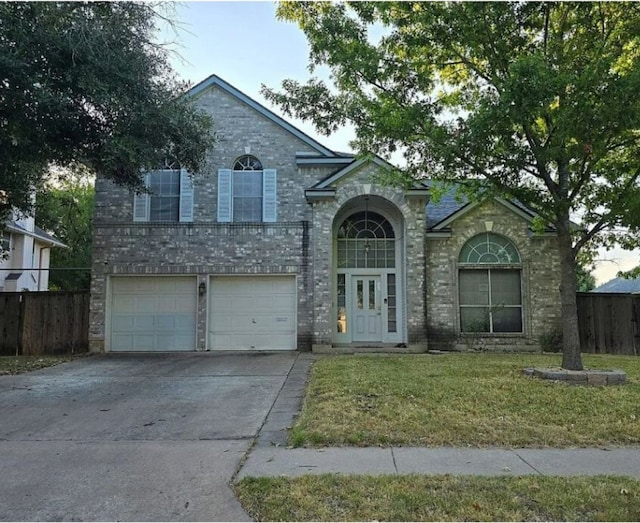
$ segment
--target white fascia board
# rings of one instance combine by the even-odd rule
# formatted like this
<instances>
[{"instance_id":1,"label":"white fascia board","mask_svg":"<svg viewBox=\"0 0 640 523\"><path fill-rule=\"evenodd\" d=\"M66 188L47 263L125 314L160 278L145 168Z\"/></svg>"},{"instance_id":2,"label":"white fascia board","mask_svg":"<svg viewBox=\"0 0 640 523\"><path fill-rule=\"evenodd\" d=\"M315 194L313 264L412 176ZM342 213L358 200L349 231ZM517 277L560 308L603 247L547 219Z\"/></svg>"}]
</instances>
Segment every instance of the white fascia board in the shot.
<instances>
[{"instance_id":1,"label":"white fascia board","mask_svg":"<svg viewBox=\"0 0 640 523\"><path fill-rule=\"evenodd\" d=\"M335 189L330 189L318 190L310 189L305 191L305 198L309 201L315 201L330 200L335 198Z\"/></svg>"},{"instance_id":2,"label":"white fascia board","mask_svg":"<svg viewBox=\"0 0 640 523\"><path fill-rule=\"evenodd\" d=\"M216 75L212 75L189 90L185 95L186 97L193 98L198 96L213 86L217 86L236 98L248 105L262 115L289 132L312 148L325 155L333 157L335 153L287 122L285 120L268 109Z\"/></svg>"},{"instance_id":3,"label":"white fascia board","mask_svg":"<svg viewBox=\"0 0 640 523\"><path fill-rule=\"evenodd\" d=\"M305 158L296 158L296 164L299 166L336 165L346 165L350 164L353 160L353 158L333 157L334 158L322 157L309 157Z\"/></svg>"},{"instance_id":4,"label":"white fascia board","mask_svg":"<svg viewBox=\"0 0 640 523\"><path fill-rule=\"evenodd\" d=\"M453 222L477 206L479 202L469 202L446 218L442 220L433 226L430 230L437 231L446 228Z\"/></svg>"},{"instance_id":5,"label":"white fascia board","mask_svg":"<svg viewBox=\"0 0 640 523\"><path fill-rule=\"evenodd\" d=\"M429 189L425 188L412 188L405 191L405 195L409 197L429 197L430 193Z\"/></svg>"},{"instance_id":6,"label":"white fascia board","mask_svg":"<svg viewBox=\"0 0 640 523\"><path fill-rule=\"evenodd\" d=\"M394 168L394 166L379 157L376 156L372 158L369 157L360 159L353 161L348 165L330 177L326 179L316 186L314 188L320 189L327 188L344 177L345 177L365 164L369 162L372 162L382 167L389 167Z\"/></svg>"},{"instance_id":7,"label":"white fascia board","mask_svg":"<svg viewBox=\"0 0 640 523\"><path fill-rule=\"evenodd\" d=\"M14 224L8 224L5 229L15 234L20 234L26 236L31 237L37 240L42 243L52 246L67 248L67 246L61 242L51 237L46 237L39 234L35 232L31 232L21 227Z\"/></svg>"},{"instance_id":8,"label":"white fascia board","mask_svg":"<svg viewBox=\"0 0 640 523\"><path fill-rule=\"evenodd\" d=\"M458 210L432 227L432 231L440 230L449 226L453 222L464 215L469 212L482 202L473 201L468 203ZM533 221L535 215L528 212L508 201L499 197L494 197L493 200L500 204L529 223Z\"/></svg>"},{"instance_id":9,"label":"white fascia board","mask_svg":"<svg viewBox=\"0 0 640 523\"><path fill-rule=\"evenodd\" d=\"M535 216L535 212L528 212L505 199L496 196L495 201L496 201L504 206L513 212L529 222L533 220Z\"/></svg>"},{"instance_id":10,"label":"white fascia board","mask_svg":"<svg viewBox=\"0 0 640 523\"><path fill-rule=\"evenodd\" d=\"M431 232L427 232L426 235L425 235L427 239L435 239L450 238L452 234L450 229L447 230Z\"/></svg>"}]
</instances>

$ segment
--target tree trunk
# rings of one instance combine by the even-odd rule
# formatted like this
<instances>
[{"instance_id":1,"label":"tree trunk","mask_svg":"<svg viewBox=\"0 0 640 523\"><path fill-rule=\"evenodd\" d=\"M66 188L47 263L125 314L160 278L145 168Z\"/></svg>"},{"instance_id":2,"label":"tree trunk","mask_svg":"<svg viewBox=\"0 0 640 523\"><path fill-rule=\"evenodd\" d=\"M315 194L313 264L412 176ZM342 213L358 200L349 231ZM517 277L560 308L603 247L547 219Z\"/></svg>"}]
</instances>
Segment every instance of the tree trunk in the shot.
<instances>
[{"instance_id":1,"label":"tree trunk","mask_svg":"<svg viewBox=\"0 0 640 523\"><path fill-rule=\"evenodd\" d=\"M576 276L576 262L570 231L570 222L567 217L563 222L557 226L558 234L558 247L560 258L561 282L560 289L562 317L563 351L562 368L569 370L582 370L583 368L581 356L578 323L576 292L577 285Z\"/></svg>"}]
</instances>

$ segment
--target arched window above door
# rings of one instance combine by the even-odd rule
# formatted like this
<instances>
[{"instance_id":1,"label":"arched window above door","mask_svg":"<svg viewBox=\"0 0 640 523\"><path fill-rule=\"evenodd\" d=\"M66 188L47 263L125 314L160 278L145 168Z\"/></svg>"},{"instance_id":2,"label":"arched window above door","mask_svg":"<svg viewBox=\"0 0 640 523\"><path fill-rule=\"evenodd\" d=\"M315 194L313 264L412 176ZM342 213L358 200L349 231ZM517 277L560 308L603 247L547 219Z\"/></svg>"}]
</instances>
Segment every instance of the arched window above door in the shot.
<instances>
[{"instance_id":1,"label":"arched window above door","mask_svg":"<svg viewBox=\"0 0 640 523\"><path fill-rule=\"evenodd\" d=\"M346 218L337 229L337 262L338 268L395 268L395 235L393 227L387 219L378 213L369 211L361 211L353 214Z\"/></svg>"},{"instance_id":2,"label":"arched window above door","mask_svg":"<svg viewBox=\"0 0 640 523\"><path fill-rule=\"evenodd\" d=\"M338 230L338 239L344 238L355 239L363 238L392 239L395 237L393 228L387 219L375 212L364 211L353 214L344 220Z\"/></svg>"}]
</instances>

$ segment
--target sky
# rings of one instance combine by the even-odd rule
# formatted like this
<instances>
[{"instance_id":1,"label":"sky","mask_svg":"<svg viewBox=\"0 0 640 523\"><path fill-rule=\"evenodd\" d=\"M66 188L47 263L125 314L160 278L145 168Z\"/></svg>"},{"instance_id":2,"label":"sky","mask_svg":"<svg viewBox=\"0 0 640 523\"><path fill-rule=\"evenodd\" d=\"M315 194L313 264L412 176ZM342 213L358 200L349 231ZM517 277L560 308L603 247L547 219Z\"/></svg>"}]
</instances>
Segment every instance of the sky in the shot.
<instances>
[{"instance_id":1,"label":"sky","mask_svg":"<svg viewBox=\"0 0 640 523\"><path fill-rule=\"evenodd\" d=\"M163 28L161 38L173 42L172 47L176 52L171 58L171 63L179 78L195 85L214 73L288 121L332 150L346 152L352 151L348 144L353 137L353 129L346 128L328 137L319 135L311 125L283 115L278 109L265 100L259 92L262 84L277 89L285 78L303 82L311 76L308 69L308 45L303 33L295 24L276 20L276 4L272 2L244 2L204 1L200 2L177 2L170 17L177 21L177 33L167 27ZM640 263L640 251L631 252L617 249L599 254L594 274L598 285L606 282L615 277L618 271L631 269ZM326 70L320 70L313 74L326 79Z\"/></svg>"}]
</instances>

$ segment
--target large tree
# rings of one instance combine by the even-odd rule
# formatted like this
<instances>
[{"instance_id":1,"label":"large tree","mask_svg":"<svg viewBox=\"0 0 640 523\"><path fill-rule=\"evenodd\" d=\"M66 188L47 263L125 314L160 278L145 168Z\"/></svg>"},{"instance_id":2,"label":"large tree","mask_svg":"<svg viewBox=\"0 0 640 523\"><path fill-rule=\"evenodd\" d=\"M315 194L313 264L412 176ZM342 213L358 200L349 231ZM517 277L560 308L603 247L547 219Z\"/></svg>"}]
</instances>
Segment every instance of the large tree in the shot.
<instances>
[{"instance_id":1,"label":"large tree","mask_svg":"<svg viewBox=\"0 0 640 523\"><path fill-rule=\"evenodd\" d=\"M81 164L117 182L133 188L141 188L141 169L157 167L168 159L196 172L201 166L212 138L210 118L198 113L181 94L186 87L177 81L169 65L167 48L156 43L157 6L149 2L1 2L0 7L0 228L11 209L30 211L33 191L41 187L51 165Z\"/></svg>"},{"instance_id":2,"label":"large tree","mask_svg":"<svg viewBox=\"0 0 640 523\"><path fill-rule=\"evenodd\" d=\"M456 182L475 193L483 191L519 200L537 212L541 221L555 226L561 271L561 294L564 348L562 366L567 369L582 369L576 309L576 258L581 251L618 240L623 226L629 246L637 240L638 224L629 217L640 211L640 3L413 2L345 3L285 2L278 7L278 16L298 24L309 40L311 69L328 66L331 84L313 78L304 85L287 79L279 92L264 88L263 93L288 113L313 122L319 130L328 133L348 122L354 123L356 138L353 145L360 151L375 151L385 155L402 150L409 174Z\"/></svg>"}]
</instances>

